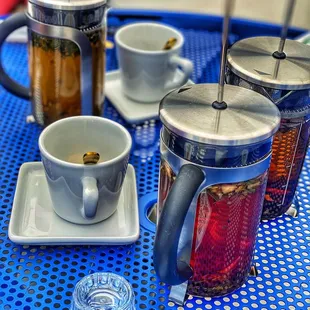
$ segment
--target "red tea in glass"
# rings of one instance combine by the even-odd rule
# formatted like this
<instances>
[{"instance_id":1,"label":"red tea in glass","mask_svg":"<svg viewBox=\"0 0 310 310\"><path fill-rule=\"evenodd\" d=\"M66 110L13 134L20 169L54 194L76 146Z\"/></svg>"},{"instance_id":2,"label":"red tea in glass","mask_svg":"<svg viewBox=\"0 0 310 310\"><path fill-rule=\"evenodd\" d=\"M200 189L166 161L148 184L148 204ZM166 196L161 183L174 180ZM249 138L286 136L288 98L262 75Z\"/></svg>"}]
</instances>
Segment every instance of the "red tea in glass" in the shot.
<instances>
[{"instance_id":1,"label":"red tea in glass","mask_svg":"<svg viewBox=\"0 0 310 310\"><path fill-rule=\"evenodd\" d=\"M290 207L294 199L294 197L299 178L307 151L309 142L310 127L309 116L294 118L288 119L282 118L280 128L275 136L272 148L272 156L266 192L262 219L272 219L285 213Z\"/></svg>"},{"instance_id":2,"label":"red tea in glass","mask_svg":"<svg viewBox=\"0 0 310 310\"><path fill-rule=\"evenodd\" d=\"M250 271L253 255L257 231L262 210L262 203L265 191L267 178L267 172L254 179L244 182L216 185L203 190L199 195L195 219L193 242L191 254L190 265L194 273L189 282L188 289L189 294L197 296L209 297L223 295L230 293L240 287L246 280ZM175 179L175 174L166 162L162 160L160 172L160 182L158 208L160 214L167 196Z\"/></svg>"}]
</instances>

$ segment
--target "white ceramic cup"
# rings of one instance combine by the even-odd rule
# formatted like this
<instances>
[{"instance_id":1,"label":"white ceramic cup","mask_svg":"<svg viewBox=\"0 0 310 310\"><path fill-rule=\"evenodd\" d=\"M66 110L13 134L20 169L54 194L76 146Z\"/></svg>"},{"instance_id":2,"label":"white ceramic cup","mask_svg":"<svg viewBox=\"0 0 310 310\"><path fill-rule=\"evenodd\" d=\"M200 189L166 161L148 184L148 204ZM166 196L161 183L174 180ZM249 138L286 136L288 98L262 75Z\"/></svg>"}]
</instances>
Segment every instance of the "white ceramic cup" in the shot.
<instances>
[{"instance_id":1,"label":"white ceramic cup","mask_svg":"<svg viewBox=\"0 0 310 310\"><path fill-rule=\"evenodd\" d=\"M185 58L180 57L181 50L184 43L184 37L180 32L173 28L162 24L154 23L135 23L123 27L117 31L115 38L117 53L121 76L122 89L125 95L136 101L143 102L155 102L160 100L171 90L182 86L186 84L193 70L193 65L191 61ZM164 44L171 38L176 38L177 42L173 48L169 50L163 50ZM182 68L182 74L177 74L177 67Z\"/></svg>"},{"instance_id":2,"label":"white ceramic cup","mask_svg":"<svg viewBox=\"0 0 310 310\"><path fill-rule=\"evenodd\" d=\"M91 224L99 222L111 216L116 210L127 168L132 142L131 136L125 128L119 124L107 119L91 116L77 116L63 119L53 123L44 129L39 138L39 146L54 210L59 216L68 221L79 224ZM94 165L83 165L83 155L87 152L96 152L100 154L100 161Z\"/></svg>"}]
</instances>

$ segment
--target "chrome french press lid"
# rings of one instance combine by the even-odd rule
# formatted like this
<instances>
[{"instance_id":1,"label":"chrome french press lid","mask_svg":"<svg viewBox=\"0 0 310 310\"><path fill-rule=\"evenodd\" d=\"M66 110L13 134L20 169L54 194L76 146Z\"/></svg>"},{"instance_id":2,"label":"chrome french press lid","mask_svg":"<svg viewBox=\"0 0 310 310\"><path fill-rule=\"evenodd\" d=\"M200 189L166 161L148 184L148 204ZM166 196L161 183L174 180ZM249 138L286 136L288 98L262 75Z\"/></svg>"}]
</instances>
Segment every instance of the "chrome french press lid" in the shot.
<instances>
[{"instance_id":1,"label":"chrome french press lid","mask_svg":"<svg viewBox=\"0 0 310 310\"><path fill-rule=\"evenodd\" d=\"M247 145L263 141L271 137L277 130L280 123L280 114L276 106L268 99L262 95L247 89L235 86L225 85L224 100L226 106L220 106L220 110L214 103L214 99L217 97L218 89L218 84L196 84L198 85L185 86L168 94L160 103L160 118L166 128L179 136L196 142L220 146L234 146Z\"/></svg>"},{"instance_id":2,"label":"chrome french press lid","mask_svg":"<svg viewBox=\"0 0 310 310\"><path fill-rule=\"evenodd\" d=\"M289 91L309 89L310 85L310 47L296 41L287 39L288 28L291 20L296 2L296 0L289 0L285 11L281 34L280 38L270 37L255 37L242 40L234 44L227 56L227 60L228 66L234 74L242 78L257 85L264 87L273 88L279 90L291 90Z\"/></svg>"},{"instance_id":3,"label":"chrome french press lid","mask_svg":"<svg viewBox=\"0 0 310 310\"><path fill-rule=\"evenodd\" d=\"M279 43L279 38L275 37L252 37L236 42L231 48L227 56L227 65L231 71L240 77L248 81L261 86L266 87L285 90L301 90L310 88L310 46L301 43L293 40L286 39L282 57L278 58L276 53Z\"/></svg>"},{"instance_id":4,"label":"chrome french press lid","mask_svg":"<svg viewBox=\"0 0 310 310\"><path fill-rule=\"evenodd\" d=\"M29 17L34 19L39 22L46 24L71 27L85 32L87 31L91 31L98 27L101 27L105 18L105 14L107 7L107 0L28 0L28 11ZM49 36L56 37L55 31L51 31ZM42 24L41 28L43 28Z\"/></svg>"},{"instance_id":5,"label":"chrome french press lid","mask_svg":"<svg viewBox=\"0 0 310 310\"><path fill-rule=\"evenodd\" d=\"M28 13L30 17L45 24L64 26L75 28L84 31L90 31L94 28L102 25L107 7L107 0L28 0ZM55 33L52 32L52 36L55 37Z\"/></svg>"},{"instance_id":6,"label":"chrome french press lid","mask_svg":"<svg viewBox=\"0 0 310 310\"><path fill-rule=\"evenodd\" d=\"M107 0L29 0L29 3L36 4L40 6L45 7L51 8L59 10L59 9L68 10L80 10L89 9L103 5L107 3Z\"/></svg>"}]
</instances>

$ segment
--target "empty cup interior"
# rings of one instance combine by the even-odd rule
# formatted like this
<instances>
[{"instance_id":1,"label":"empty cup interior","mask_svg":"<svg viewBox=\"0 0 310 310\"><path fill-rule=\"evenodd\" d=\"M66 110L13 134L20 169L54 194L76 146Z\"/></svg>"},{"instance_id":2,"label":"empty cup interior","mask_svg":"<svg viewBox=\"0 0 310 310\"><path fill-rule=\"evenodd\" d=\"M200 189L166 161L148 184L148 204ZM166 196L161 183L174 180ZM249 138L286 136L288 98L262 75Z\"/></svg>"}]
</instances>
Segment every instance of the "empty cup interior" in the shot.
<instances>
[{"instance_id":1,"label":"empty cup interior","mask_svg":"<svg viewBox=\"0 0 310 310\"><path fill-rule=\"evenodd\" d=\"M131 146L131 139L129 133L121 125L103 118L95 117L74 117L56 122L46 128L43 132L40 138L41 150L43 149L52 156L63 161L78 164L83 164L83 155L88 152L96 152L100 154L100 158L98 163L109 161L128 152Z\"/></svg>"},{"instance_id":2,"label":"empty cup interior","mask_svg":"<svg viewBox=\"0 0 310 310\"><path fill-rule=\"evenodd\" d=\"M165 44L170 38L176 38L177 42L173 49L180 47L183 43L184 40L182 35L177 31L167 26L154 23L138 23L136 24L128 25L119 30L116 36L116 41L125 47L145 51L162 51Z\"/></svg>"}]
</instances>

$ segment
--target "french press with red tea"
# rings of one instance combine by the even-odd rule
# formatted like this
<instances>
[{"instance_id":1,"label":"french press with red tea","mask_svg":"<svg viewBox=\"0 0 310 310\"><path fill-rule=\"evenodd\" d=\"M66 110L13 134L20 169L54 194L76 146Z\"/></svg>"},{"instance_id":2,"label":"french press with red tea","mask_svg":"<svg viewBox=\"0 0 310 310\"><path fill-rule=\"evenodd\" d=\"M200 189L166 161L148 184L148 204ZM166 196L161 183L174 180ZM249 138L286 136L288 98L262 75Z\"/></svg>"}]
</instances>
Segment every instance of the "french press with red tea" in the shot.
<instances>
[{"instance_id":1,"label":"french press with red tea","mask_svg":"<svg viewBox=\"0 0 310 310\"><path fill-rule=\"evenodd\" d=\"M232 46L228 54L227 64L228 68L226 77L227 83L247 88L262 94L272 101L279 108L281 115L281 126L274 139L273 146L273 151L262 217L264 219L272 219L285 213L290 207L294 199L295 192L308 147L310 131L310 46L291 40L286 39L288 25L293 9L294 0L290 0L284 24L281 38L271 37L255 37L242 40Z\"/></svg>"},{"instance_id":2,"label":"french press with red tea","mask_svg":"<svg viewBox=\"0 0 310 310\"><path fill-rule=\"evenodd\" d=\"M270 161L273 135L278 129L280 118L277 108L265 97L252 91L234 86L225 86L224 102L228 105L221 110L214 103L217 93L217 84L202 84L183 88L172 92L163 99L160 105L160 117L163 123L161 134L161 158L156 239L154 247L154 264L157 274L162 281L172 285L177 285L188 281L186 289L188 294L204 297L219 296L229 293L240 287L246 280L250 270L257 231L260 220Z\"/></svg>"},{"instance_id":3,"label":"french press with red tea","mask_svg":"<svg viewBox=\"0 0 310 310\"><path fill-rule=\"evenodd\" d=\"M168 94L160 103L160 118L163 124L160 146L161 156L158 203L157 208L157 228L154 246L154 268L160 280L171 285L170 299L182 304L186 294L202 297L210 297L228 294L241 286L246 280L250 271L258 227L260 220L270 161L273 136L279 127L280 117L278 110L269 99L250 90L235 86L226 85L224 90L224 83L228 25L226 13L224 32L220 83L185 86Z\"/></svg>"},{"instance_id":4,"label":"french press with red tea","mask_svg":"<svg viewBox=\"0 0 310 310\"><path fill-rule=\"evenodd\" d=\"M106 0L29 0L27 12L14 14L5 20L0 26L0 49L7 36L16 29L23 26L28 26L29 41L28 45L29 57L30 89L24 87L11 79L5 72L0 61L0 83L9 91L18 96L32 101L32 113L38 123L45 126L62 118L79 115L101 115L104 93L105 53L106 25L106 15L107 9Z\"/></svg>"}]
</instances>

